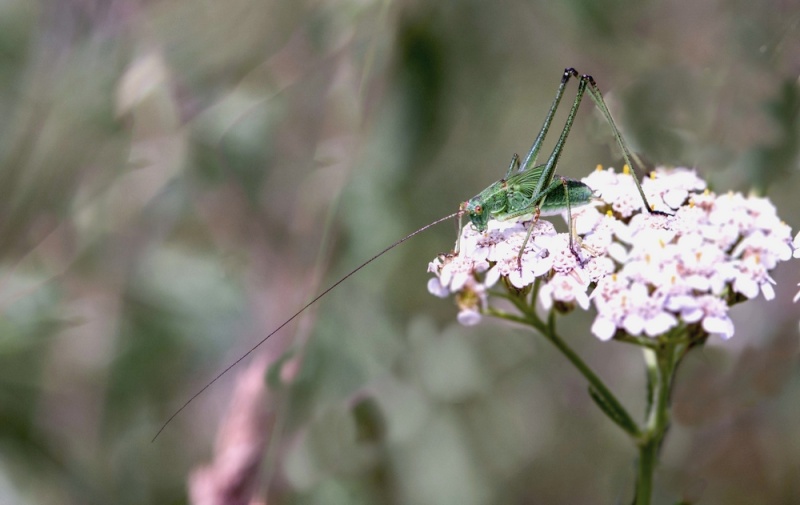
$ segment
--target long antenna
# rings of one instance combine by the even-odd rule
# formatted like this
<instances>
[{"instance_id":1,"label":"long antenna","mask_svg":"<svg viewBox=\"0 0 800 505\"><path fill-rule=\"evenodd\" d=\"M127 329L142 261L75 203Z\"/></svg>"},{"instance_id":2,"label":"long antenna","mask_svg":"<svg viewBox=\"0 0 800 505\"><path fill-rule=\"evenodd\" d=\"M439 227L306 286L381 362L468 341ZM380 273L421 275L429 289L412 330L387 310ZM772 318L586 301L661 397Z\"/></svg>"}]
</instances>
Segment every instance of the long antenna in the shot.
<instances>
[{"instance_id":1,"label":"long antenna","mask_svg":"<svg viewBox=\"0 0 800 505\"><path fill-rule=\"evenodd\" d=\"M170 423L177 416L190 404L218 380L263 344L271 337L291 322L312 305L353 275L366 266L392 249L418 234L436 225L461 215L463 211L459 211L450 215L440 218L418 229L387 247L364 262L327 288L310 301L284 322L261 340L221 372L186 401L178 410L174 412L160 428L151 441L152 444L162 432Z\"/></svg>"}]
</instances>

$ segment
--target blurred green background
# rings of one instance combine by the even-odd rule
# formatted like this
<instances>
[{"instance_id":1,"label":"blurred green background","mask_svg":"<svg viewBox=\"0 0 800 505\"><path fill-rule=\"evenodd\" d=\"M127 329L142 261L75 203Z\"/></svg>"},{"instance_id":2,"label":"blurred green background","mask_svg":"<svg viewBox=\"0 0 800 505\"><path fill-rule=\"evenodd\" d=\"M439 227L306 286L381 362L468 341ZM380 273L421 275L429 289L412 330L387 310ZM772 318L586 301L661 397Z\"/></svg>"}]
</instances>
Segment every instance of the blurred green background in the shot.
<instances>
[{"instance_id":1,"label":"blurred green background","mask_svg":"<svg viewBox=\"0 0 800 505\"><path fill-rule=\"evenodd\" d=\"M204 503L259 503L560 504L629 503L633 488L635 449L589 400L584 381L549 344L527 332L490 321L468 329L455 324L456 307L427 293L427 262L453 246L454 227L446 223L404 244L362 271L263 346L253 364L242 363L191 404L151 443L161 424L188 398L320 290L391 242L445 214L503 174L513 152L524 154L541 124L565 65L595 76L630 143L651 163L696 167L717 189L768 193L792 228L800 227L798 152L800 144L800 6L797 2L568 0L563 2L155 0L1 0L0 13L0 504L180 504ZM711 341L683 365L675 392L674 420L657 477L656 504L687 498L705 504L799 503L800 499L800 376L798 362L797 264L774 271L779 296L734 307L736 334L730 342ZM639 352L621 344L601 344L588 332L592 313L565 317L561 330L635 413L642 411L644 374ZM562 158L559 173L578 178L600 164L620 166L611 135L589 100L585 101ZM229 500L215 501L199 490L234 474L244 481ZM268 392L260 389L263 365L277 361ZM217 466L196 472L215 458L212 447L221 429Z\"/></svg>"}]
</instances>

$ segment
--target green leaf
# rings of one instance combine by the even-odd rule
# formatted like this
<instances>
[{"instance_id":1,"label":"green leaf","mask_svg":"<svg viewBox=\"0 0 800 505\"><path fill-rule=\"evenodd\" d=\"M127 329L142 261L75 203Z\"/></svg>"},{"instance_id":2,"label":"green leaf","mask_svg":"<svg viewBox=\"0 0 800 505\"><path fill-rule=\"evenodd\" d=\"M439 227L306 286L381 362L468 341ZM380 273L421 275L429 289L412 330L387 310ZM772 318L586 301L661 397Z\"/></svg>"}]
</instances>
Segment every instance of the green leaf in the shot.
<instances>
[{"instance_id":1,"label":"green leaf","mask_svg":"<svg viewBox=\"0 0 800 505\"><path fill-rule=\"evenodd\" d=\"M627 433L634 434L638 432L638 428L635 422L628 416L626 412L619 410L616 406L611 403L607 402L605 398L593 387L589 386L588 391L590 396L594 401L606 415Z\"/></svg>"}]
</instances>

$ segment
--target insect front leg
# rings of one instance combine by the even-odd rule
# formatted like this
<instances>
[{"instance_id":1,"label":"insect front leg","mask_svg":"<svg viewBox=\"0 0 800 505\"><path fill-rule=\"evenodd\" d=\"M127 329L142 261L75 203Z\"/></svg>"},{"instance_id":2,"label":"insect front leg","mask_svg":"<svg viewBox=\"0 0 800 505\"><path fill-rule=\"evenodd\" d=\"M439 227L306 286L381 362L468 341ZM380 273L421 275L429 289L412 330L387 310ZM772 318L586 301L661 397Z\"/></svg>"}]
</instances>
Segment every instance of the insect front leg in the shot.
<instances>
[{"instance_id":1,"label":"insect front leg","mask_svg":"<svg viewBox=\"0 0 800 505\"><path fill-rule=\"evenodd\" d=\"M518 264L518 268L521 272L522 268L521 261L523 253L532 234L533 230L538 222L541 214L541 209L540 205L536 205L532 220L530 224L525 238L521 246L519 251L517 260ZM542 203L547 196L542 198Z\"/></svg>"}]
</instances>

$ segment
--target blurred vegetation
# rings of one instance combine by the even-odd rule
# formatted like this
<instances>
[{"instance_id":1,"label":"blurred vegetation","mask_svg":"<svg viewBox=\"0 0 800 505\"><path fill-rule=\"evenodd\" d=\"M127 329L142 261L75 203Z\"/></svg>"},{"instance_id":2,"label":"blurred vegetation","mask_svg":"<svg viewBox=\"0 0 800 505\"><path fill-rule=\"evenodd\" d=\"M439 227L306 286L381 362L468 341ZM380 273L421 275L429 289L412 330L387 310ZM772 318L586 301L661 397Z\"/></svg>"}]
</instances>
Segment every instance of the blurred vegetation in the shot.
<instances>
[{"instance_id":1,"label":"blurred vegetation","mask_svg":"<svg viewBox=\"0 0 800 505\"><path fill-rule=\"evenodd\" d=\"M694 166L720 191L753 189L772 198L789 224L799 228L800 20L795 2L687 1L452 2L191 0L61 0L57 2L0 1L0 363L0 504L187 503L187 476L212 458L212 444L243 365L221 379L150 443L161 423L192 394L323 288L395 239L449 212L502 174L513 152L526 152L549 106L565 65L595 75L628 139L649 163ZM426 262L453 246L454 227L443 225L410 241L355 276L259 350L275 365L267 402L266 447L255 493L270 503L625 503L631 498L634 452L593 405L579 376L538 337L490 321L471 329L455 325L455 307L426 293ZM798 416L798 310L791 302L800 275L791 263L776 272L778 299L745 304L732 310L738 333L729 343L712 342L681 369L674 422L657 482L658 504L693 499L708 504L793 503L800 502ZM591 315L572 314L562 322L563 332L635 411L642 399L643 367L635 350L596 341L587 331ZM610 133L587 101L572 131L559 171L577 178L599 164L620 166Z\"/></svg>"}]
</instances>

